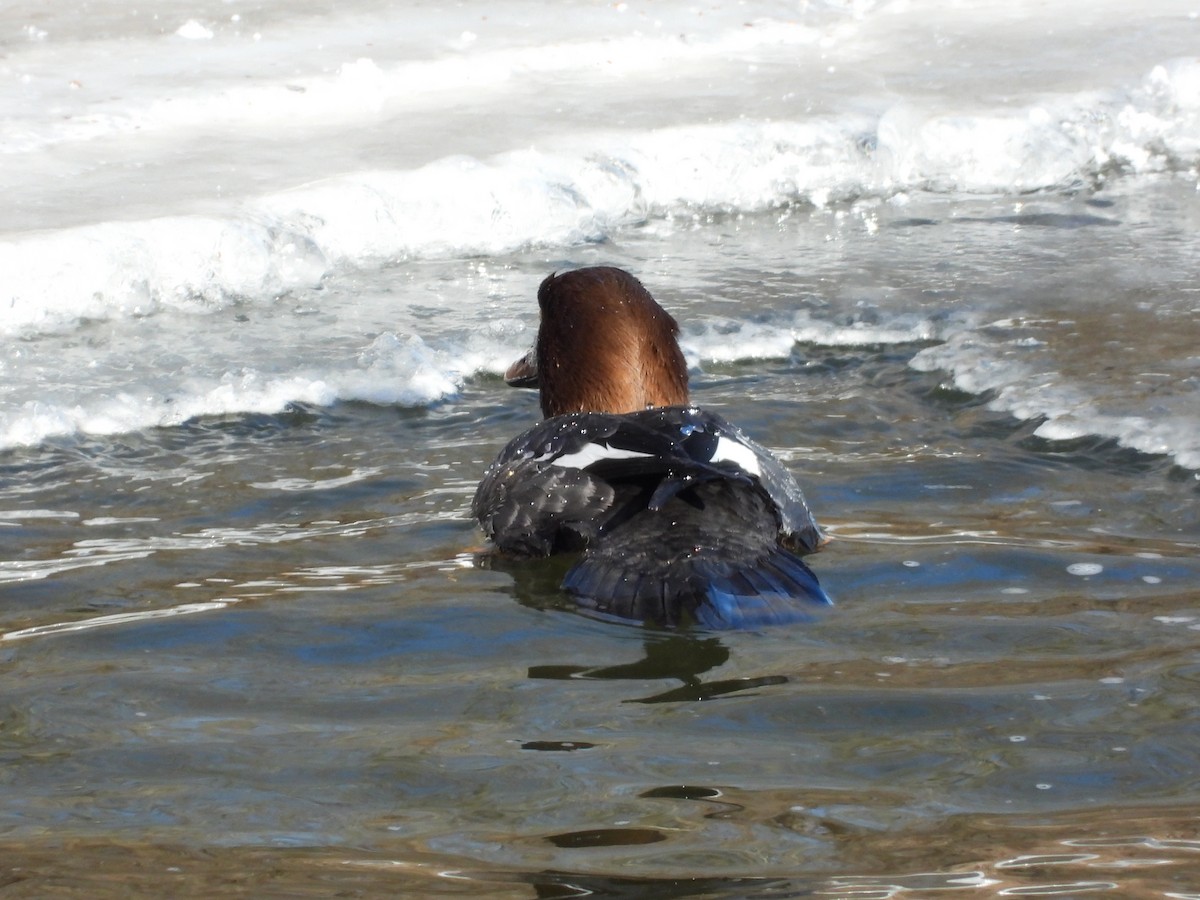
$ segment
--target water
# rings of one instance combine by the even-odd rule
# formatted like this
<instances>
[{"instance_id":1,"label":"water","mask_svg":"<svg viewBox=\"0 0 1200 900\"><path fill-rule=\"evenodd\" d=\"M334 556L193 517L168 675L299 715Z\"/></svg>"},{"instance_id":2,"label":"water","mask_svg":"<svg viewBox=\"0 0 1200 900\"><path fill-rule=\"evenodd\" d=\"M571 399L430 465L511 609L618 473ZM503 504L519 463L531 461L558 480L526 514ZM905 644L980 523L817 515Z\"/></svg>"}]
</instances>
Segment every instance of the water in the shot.
<instances>
[{"instance_id":1,"label":"water","mask_svg":"<svg viewBox=\"0 0 1200 900\"><path fill-rule=\"evenodd\" d=\"M1035 4L587 5L554 17L537 3L304 6L215 2L0 12L3 307L0 311L0 780L1 883L12 896L307 895L769 897L1200 896L1198 724L1200 383L1197 378L1200 181L1199 7L1155 1L1130 20L1116 4ZM628 267L682 322L696 400L736 421L791 466L835 542L810 561L838 605L815 624L750 633L676 634L596 622L573 612L555 589L562 567L489 561L466 510L478 476L502 444L536 418L536 396L506 388L497 375L533 338L536 286L548 271L598 262Z\"/></svg>"}]
</instances>

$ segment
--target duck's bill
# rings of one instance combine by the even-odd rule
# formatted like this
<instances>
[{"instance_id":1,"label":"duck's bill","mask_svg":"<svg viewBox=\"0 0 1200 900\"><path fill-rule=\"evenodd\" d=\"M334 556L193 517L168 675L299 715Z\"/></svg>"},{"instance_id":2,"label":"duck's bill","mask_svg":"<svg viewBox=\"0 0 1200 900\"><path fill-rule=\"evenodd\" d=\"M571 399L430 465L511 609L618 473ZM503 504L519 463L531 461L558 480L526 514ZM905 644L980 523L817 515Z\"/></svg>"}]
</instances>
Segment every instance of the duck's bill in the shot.
<instances>
[{"instance_id":1,"label":"duck's bill","mask_svg":"<svg viewBox=\"0 0 1200 900\"><path fill-rule=\"evenodd\" d=\"M504 374L505 381L512 387L536 388L539 386L536 354L536 349L531 349L525 356L510 365Z\"/></svg>"}]
</instances>

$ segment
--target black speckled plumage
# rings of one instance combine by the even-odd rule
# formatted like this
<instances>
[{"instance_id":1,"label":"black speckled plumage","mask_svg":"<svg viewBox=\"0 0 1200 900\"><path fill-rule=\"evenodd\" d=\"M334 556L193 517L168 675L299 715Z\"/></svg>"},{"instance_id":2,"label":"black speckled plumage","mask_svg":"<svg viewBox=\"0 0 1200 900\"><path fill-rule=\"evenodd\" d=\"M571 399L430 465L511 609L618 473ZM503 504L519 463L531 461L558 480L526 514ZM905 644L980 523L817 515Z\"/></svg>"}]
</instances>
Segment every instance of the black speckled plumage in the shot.
<instances>
[{"instance_id":1,"label":"black speckled plumage","mask_svg":"<svg viewBox=\"0 0 1200 900\"><path fill-rule=\"evenodd\" d=\"M830 601L807 566L792 551L814 551L823 539L793 478L774 457L718 415L689 407L668 407L621 414L576 413L548 418L511 441L484 475L471 507L487 535L506 553L531 556L582 550L581 558L564 579L563 586L584 607L606 615L667 625L695 622L713 628L745 627L801 619Z\"/></svg>"}]
</instances>

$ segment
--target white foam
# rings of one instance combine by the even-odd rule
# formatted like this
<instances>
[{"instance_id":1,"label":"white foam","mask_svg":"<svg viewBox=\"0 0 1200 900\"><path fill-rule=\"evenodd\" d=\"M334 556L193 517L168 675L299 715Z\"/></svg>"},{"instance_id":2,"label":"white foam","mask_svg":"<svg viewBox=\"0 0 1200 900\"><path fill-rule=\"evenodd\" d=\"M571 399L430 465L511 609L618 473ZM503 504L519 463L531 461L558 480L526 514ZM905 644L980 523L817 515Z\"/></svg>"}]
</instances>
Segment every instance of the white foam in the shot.
<instances>
[{"instance_id":1,"label":"white foam","mask_svg":"<svg viewBox=\"0 0 1200 900\"><path fill-rule=\"evenodd\" d=\"M680 336L680 345L691 367L695 368L706 362L724 363L752 359L788 358L797 344L809 344L820 347L865 347L927 342L940 339L962 327L965 317L959 316L953 321L935 321L926 317L906 314L875 320L830 321L803 310L786 317L779 317L766 321L748 321L710 317L698 323L686 325Z\"/></svg>"},{"instance_id":2,"label":"white foam","mask_svg":"<svg viewBox=\"0 0 1200 900\"><path fill-rule=\"evenodd\" d=\"M1133 102L1123 106L1127 127L1112 129L1115 112L1092 105L1052 115L1040 107L1009 116L924 116L907 107L890 109L879 121L877 151L867 155L860 144L863 122L733 123L661 129L640 134L591 136L555 152L520 151L482 160L452 156L416 170L359 172L259 198L230 218L179 217L142 222L111 223L0 242L0 265L17 277L8 285L4 330L44 326L65 318L142 314L160 304L221 302L230 297L260 296L316 281L334 266L374 264L390 258L455 254L498 254L531 244L566 245L598 240L650 216L696 208L756 211L798 200L817 202L922 189L1019 192L1080 184L1116 156L1137 168L1153 169L1178 156L1195 160L1200 130L1187 124L1197 115L1163 117L1148 111L1132 115ZM1153 77L1189 103L1198 66L1178 62L1171 71L1159 66ZM1146 92L1145 108L1181 101Z\"/></svg>"},{"instance_id":3,"label":"white foam","mask_svg":"<svg viewBox=\"0 0 1200 900\"><path fill-rule=\"evenodd\" d=\"M1088 403L1082 408L1049 419L1036 429L1036 434L1049 440L1070 440L1093 434L1114 438L1122 445L1148 454L1173 456L1180 466L1200 470L1200 417L1164 417L1156 421L1139 415L1120 416L1103 414L1095 411L1095 404Z\"/></svg>"},{"instance_id":4,"label":"white foam","mask_svg":"<svg viewBox=\"0 0 1200 900\"><path fill-rule=\"evenodd\" d=\"M0 328L10 333L88 317L143 314L166 304L221 304L234 298L270 296L294 287L314 284L336 267L375 265L389 259L506 252L530 245L564 246L605 239L625 226L698 209L754 212L799 200L821 205L848 198L891 196L917 190L1018 193L1084 184L1115 161L1141 172L1200 159L1200 61L1178 60L1158 66L1127 94L1084 94L1004 113L982 109L951 115L898 103L875 120L859 115L789 121L732 121L637 131L581 134L484 159L451 155L417 169L358 171L248 200L222 216L179 216L72 228L0 241L0 266L9 276L0 298L6 310Z\"/></svg>"},{"instance_id":5,"label":"white foam","mask_svg":"<svg viewBox=\"0 0 1200 900\"><path fill-rule=\"evenodd\" d=\"M0 241L0 269L7 274L0 296L5 315L0 320L0 334L57 327L85 318L144 316L163 308L213 309L243 297L267 297L295 287L315 284L328 269L325 259L301 235L282 232L270 223L244 216L226 220L198 217L174 217L143 222L114 222Z\"/></svg>"},{"instance_id":6,"label":"white foam","mask_svg":"<svg viewBox=\"0 0 1200 900\"><path fill-rule=\"evenodd\" d=\"M413 406L427 405L457 392L466 378L480 371L501 373L517 344L485 333L435 350L417 334L397 335L389 332L378 336L356 355L340 362L332 358L320 368L300 368L272 373L249 368L203 374L188 371L160 374L153 385L129 386L113 394L106 383L64 392L61 400L38 400L0 409L0 447L36 445L52 437L78 433L118 434L156 427L172 427L199 417L249 413L275 414L296 403L323 406L346 400ZM284 358L272 364L295 364L299 361Z\"/></svg>"},{"instance_id":7,"label":"white foam","mask_svg":"<svg viewBox=\"0 0 1200 900\"><path fill-rule=\"evenodd\" d=\"M1149 454L1172 456L1181 467L1200 469L1200 413L1185 385L1174 406L1161 399L1156 401L1157 415L1153 417L1136 412L1112 412L1105 405L1118 403L1116 399L1101 399L1107 387L1078 382L1048 367L1062 364L1052 355L1047 359L1039 358L1042 342L1029 343L1017 334L1004 341L977 330L965 329L949 334L943 342L918 352L909 363L916 371L948 371L956 388L974 394L994 394L988 406L1028 421L1042 420L1034 434L1051 441L1075 440L1092 434L1113 439L1123 446ZM1135 395L1127 403L1136 404Z\"/></svg>"},{"instance_id":8,"label":"white foam","mask_svg":"<svg viewBox=\"0 0 1200 900\"><path fill-rule=\"evenodd\" d=\"M213 30L194 19L189 19L176 30L175 34L180 37L189 40L211 40L214 36Z\"/></svg>"}]
</instances>

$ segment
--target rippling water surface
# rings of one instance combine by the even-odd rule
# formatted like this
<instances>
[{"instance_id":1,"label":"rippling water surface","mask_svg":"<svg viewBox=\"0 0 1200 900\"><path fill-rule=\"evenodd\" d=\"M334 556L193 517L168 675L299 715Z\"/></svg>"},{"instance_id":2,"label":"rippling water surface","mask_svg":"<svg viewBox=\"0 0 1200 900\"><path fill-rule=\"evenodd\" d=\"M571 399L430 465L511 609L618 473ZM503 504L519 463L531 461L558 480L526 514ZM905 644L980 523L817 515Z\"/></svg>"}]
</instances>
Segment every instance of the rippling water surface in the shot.
<instances>
[{"instance_id":1,"label":"rippling water surface","mask_svg":"<svg viewBox=\"0 0 1200 900\"><path fill-rule=\"evenodd\" d=\"M928 4L739 8L660 8L589 6L537 39L523 27L535 6L499 3L492 32L473 6L421 11L408 38L377 25L396 10L364 1L304 57L321 10L163 5L163 26L123 13L87 55L68 56L79 25L47 13L0 14L23 28L0 72L44 105L2 120L10 181L23 230L0 234L11 298L0 324L0 892L6 896L969 897L1031 896L1200 897L1200 433L1197 65L1180 54L1198 25L1185 4L1152 3L1133 37L1103 3L1067 22L1034 8ZM536 398L497 377L533 337L536 286L549 271L598 262L628 267L681 320L696 402L728 416L786 460L834 541L810 562L837 604L815 623L753 632L670 632L596 621L575 612L556 588L563 564L491 559L466 511L478 477L502 444L538 417ZM197 133L221 132L224 109L247 133L188 150L242 193L227 201L174 156ZM312 154L288 156L255 116L283 97ZM126 74L108 40L159 66L174 104ZM51 78L70 57L113 91L101 99ZM560 141L546 157L459 159L520 149L523 133ZM345 146L317 119L338 110ZM1088 41L1106 46L1112 65L1097 71ZM992 29L996 47L979 51L969 38ZM614 114L601 134L588 115ZM508 98L507 118L484 100Z\"/></svg>"},{"instance_id":2,"label":"rippling water surface","mask_svg":"<svg viewBox=\"0 0 1200 900\"><path fill-rule=\"evenodd\" d=\"M1187 896L1200 870L1196 825L1198 593L1196 485L1192 472L1100 439L1059 442L911 361L939 344L918 340L845 348L803 342L772 360L707 364L694 376L698 401L735 417L793 467L836 541L812 563L839 604L821 622L751 634L668 633L593 621L568 610L555 587L559 566L487 562L465 511L478 474L503 441L536 416L535 397L481 375L451 398L422 410L356 403L213 418L111 437L62 439L6 455L2 749L6 799L0 812L15 893L163 887L200 894L252 884L284 893L335 889L508 896L643 895L664 896L890 896L936 889L986 897L1008 889ZM811 253L813 216L795 224L764 220L704 224L679 239L699 282L728 302L764 293L836 305L862 318L863 284L790 275L789 255ZM894 290L913 313L936 319L924 282L964 291L961 272L941 267L937 243L961 240L959 225L922 225L922 242L868 302L886 307ZM653 277L658 263L637 241L585 250L572 261L613 260ZM538 274L562 261L522 255L509 263L529 287L512 305L529 306ZM1014 308L1041 273L1029 268L1011 293L995 278L996 302ZM409 274L385 269L361 289L382 290ZM439 263L430 278L474 269L466 260ZM726 248L718 271L704 248Z\"/></svg>"}]
</instances>

